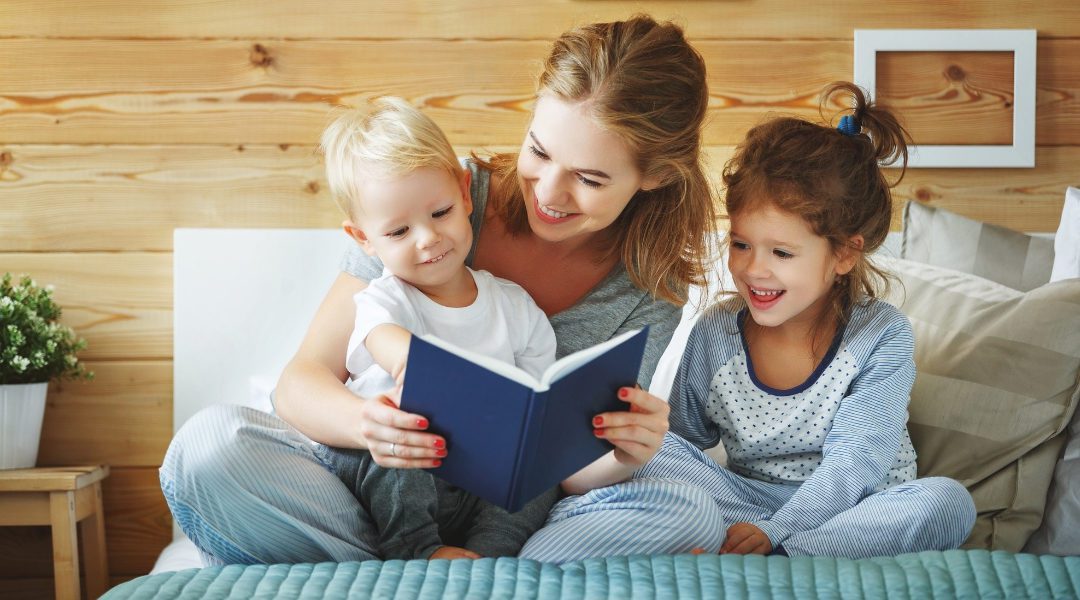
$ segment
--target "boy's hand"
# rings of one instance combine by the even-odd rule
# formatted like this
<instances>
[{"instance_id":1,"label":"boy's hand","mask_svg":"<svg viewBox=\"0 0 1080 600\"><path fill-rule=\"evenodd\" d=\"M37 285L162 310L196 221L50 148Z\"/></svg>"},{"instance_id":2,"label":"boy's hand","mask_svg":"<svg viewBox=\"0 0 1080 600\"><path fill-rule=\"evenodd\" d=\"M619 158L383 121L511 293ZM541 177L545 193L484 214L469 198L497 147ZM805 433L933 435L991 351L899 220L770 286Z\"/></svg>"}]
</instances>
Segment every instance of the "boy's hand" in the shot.
<instances>
[{"instance_id":1,"label":"boy's hand","mask_svg":"<svg viewBox=\"0 0 1080 600\"><path fill-rule=\"evenodd\" d=\"M628 411L603 413L595 416L592 422L595 436L608 440L615 446L614 455L618 462L628 466L639 467L650 461L659 449L669 426L668 422L669 408L667 402L635 386L619 388L618 398L630 405Z\"/></svg>"},{"instance_id":2,"label":"boy's hand","mask_svg":"<svg viewBox=\"0 0 1080 600\"><path fill-rule=\"evenodd\" d=\"M739 522L728 528L725 541L720 549L719 554L768 554L772 549L772 545L767 535L759 528L751 523Z\"/></svg>"},{"instance_id":3,"label":"boy's hand","mask_svg":"<svg viewBox=\"0 0 1080 600\"><path fill-rule=\"evenodd\" d=\"M458 559L478 559L482 557L479 554L463 548L450 546L442 546L429 556L429 560L442 559L447 559L451 560Z\"/></svg>"}]
</instances>

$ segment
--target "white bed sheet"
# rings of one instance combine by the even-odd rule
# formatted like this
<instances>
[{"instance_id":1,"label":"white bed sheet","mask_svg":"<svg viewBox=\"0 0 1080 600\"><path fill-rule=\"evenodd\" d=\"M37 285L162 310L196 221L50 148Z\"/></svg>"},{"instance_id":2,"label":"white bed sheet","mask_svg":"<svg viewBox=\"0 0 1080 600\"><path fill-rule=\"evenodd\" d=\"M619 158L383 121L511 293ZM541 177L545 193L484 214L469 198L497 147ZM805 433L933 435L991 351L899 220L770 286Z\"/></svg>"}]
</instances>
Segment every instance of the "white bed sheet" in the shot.
<instances>
[{"instance_id":1,"label":"white bed sheet","mask_svg":"<svg viewBox=\"0 0 1080 600\"><path fill-rule=\"evenodd\" d=\"M200 568L205 566L200 553L191 540L181 533L159 555L150 573L150 575L165 572L178 571L193 568Z\"/></svg>"}]
</instances>

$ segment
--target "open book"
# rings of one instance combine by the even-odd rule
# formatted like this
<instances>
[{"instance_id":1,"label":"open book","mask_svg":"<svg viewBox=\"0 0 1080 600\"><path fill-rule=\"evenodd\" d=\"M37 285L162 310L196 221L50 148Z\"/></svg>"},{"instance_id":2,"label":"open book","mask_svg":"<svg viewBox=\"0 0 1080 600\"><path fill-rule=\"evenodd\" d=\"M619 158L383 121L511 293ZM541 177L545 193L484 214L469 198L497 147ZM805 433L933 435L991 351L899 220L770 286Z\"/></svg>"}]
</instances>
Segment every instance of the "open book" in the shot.
<instances>
[{"instance_id":1,"label":"open book","mask_svg":"<svg viewBox=\"0 0 1080 600\"><path fill-rule=\"evenodd\" d=\"M610 443L593 435L592 418L602 412L628 410L628 405L616 398L619 387L635 385L649 332L647 327L566 356L552 364L538 380L515 366L453 346L434 337L412 337L400 408L429 418L431 431L445 437L449 451L441 466L430 470L435 476L514 513L540 494L611 450Z\"/></svg>"}]
</instances>

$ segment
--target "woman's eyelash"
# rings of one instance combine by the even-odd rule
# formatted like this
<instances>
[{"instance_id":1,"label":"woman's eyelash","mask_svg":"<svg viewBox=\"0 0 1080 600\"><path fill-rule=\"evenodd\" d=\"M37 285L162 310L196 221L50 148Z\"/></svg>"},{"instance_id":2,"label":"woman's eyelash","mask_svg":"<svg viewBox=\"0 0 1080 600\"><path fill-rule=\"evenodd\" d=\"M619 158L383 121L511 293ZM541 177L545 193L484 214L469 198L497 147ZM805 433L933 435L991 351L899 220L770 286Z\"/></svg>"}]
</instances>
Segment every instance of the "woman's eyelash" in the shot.
<instances>
[{"instance_id":1,"label":"woman's eyelash","mask_svg":"<svg viewBox=\"0 0 1080 600\"><path fill-rule=\"evenodd\" d=\"M602 184L596 181L588 179L581 175L577 175L577 177L581 183L589 187L600 187Z\"/></svg>"},{"instance_id":2,"label":"woman's eyelash","mask_svg":"<svg viewBox=\"0 0 1080 600\"><path fill-rule=\"evenodd\" d=\"M587 178L577 173L576 178L584 185L591 187L602 187L601 183ZM542 160L548 160L549 156L534 145L529 145L530 152Z\"/></svg>"}]
</instances>

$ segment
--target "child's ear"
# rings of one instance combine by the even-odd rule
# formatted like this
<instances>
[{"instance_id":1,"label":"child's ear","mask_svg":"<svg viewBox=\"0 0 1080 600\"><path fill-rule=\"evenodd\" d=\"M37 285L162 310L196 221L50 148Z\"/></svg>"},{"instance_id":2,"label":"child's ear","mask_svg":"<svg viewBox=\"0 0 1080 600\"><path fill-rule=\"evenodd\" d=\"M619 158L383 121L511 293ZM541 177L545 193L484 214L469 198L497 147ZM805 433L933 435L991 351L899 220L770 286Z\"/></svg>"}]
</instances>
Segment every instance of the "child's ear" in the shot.
<instances>
[{"instance_id":1,"label":"child's ear","mask_svg":"<svg viewBox=\"0 0 1080 600\"><path fill-rule=\"evenodd\" d=\"M865 242L863 236L857 234L848 239L847 243L840 248L837 253L836 275L845 275L853 269L862 253Z\"/></svg>"},{"instance_id":2,"label":"child's ear","mask_svg":"<svg viewBox=\"0 0 1080 600\"><path fill-rule=\"evenodd\" d=\"M471 171L466 168L463 172L460 182L460 186L466 215L471 215L473 209L470 190L471 184Z\"/></svg>"},{"instance_id":3,"label":"child's ear","mask_svg":"<svg viewBox=\"0 0 1080 600\"><path fill-rule=\"evenodd\" d=\"M371 256L375 256L375 250L365 233L350 220L346 219L341 223L344 230L351 238L355 240L365 253Z\"/></svg>"}]
</instances>

